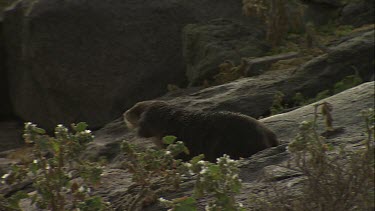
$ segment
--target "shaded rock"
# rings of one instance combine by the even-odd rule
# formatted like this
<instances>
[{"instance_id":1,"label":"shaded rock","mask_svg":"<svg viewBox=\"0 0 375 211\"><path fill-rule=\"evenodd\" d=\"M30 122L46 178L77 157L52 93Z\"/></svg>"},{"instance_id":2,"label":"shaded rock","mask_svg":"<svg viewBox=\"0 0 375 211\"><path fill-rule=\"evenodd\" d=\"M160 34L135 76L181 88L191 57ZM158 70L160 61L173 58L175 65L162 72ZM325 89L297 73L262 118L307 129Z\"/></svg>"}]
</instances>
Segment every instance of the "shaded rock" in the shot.
<instances>
[{"instance_id":1,"label":"shaded rock","mask_svg":"<svg viewBox=\"0 0 375 211\"><path fill-rule=\"evenodd\" d=\"M346 75L352 75L357 72L364 81L369 81L373 73L374 63L374 55L375 51L373 47L374 43L374 30L372 30L352 39L346 41L330 49L329 53L320 56L311 60L296 70L296 76L288 81L291 83L296 83L295 87L297 92L301 92L305 96L312 97L316 95L316 93L327 89L339 80L335 79L341 79Z\"/></svg>"},{"instance_id":2,"label":"shaded rock","mask_svg":"<svg viewBox=\"0 0 375 211\"><path fill-rule=\"evenodd\" d=\"M343 1L341 0L302 0L305 2L319 4L323 4L331 6L338 7L342 5L343 5Z\"/></svg>"},{"instance_id":3,"label":"shaded rock","mask_svg":"<svg viewBox=\"0 0 375 211\"><path fill-rule=\"evenodd\" d=\"M30 1L26 0L19 2L5 12L4 19L4 29L7 45L9 80L12 101L16 114L26 121L32 121L49 130L59 123L68 124L72 122L86 121L93 128L97 128L114 119L137 101L154 98L166 92L167 84L185 85L186 81L184 74L185 70L181 50L181 29L187 24L214 18L227 17L243 19L241 12L241 2L224 0L216 1L201 0L123 1L119 0L105 1L98 0L86 1L71 1L49 0Z\"/></svg>"},{"instance_id":4,"label":"shaded rock","mask_svg":"<svg viewBox=\"0 0 375 211\"><path fill-rule=\"evenodd\" d=\"M255 22L250 24L244 24L238 21L223 19L217 19L204 24L190 24L183 28L183 53L186 64L186 74L191 86L201 85L205 79L212 79L213 76L217 74L219 70L218 66L226 60L231 60L235 63L239 63L242 56L243 57L255 57L263 55L269 48L264 40L265 34L260 24Z\"/></svg>"},{"instance_id":5,"label":"shaded rock","mask_svg":"<svg viewBox=\"0 0 375 211\"><path fill-rule=\"evenodd\" d=\"M0 102L1 100L0 107L0 120L6 118L13 116L12 108L10 99L9 95L8 76L7 78L6 64L5 45L4 47L5 42L2 29L3 25L2 19L0 16Z\"/></svg>"},{"instance_id":6,"label":"shaded rock","mask_svg":"<svg viewBox=\"0 0 375 211\"><path fill-rule=\"evenodd\" d=\"M287 53L270 56L260 57L252 59L247 60L247 67L244 73L246 77L252 76L259 75L271 67L272 64L280 60L284 60L298 57L300 53L294 52L291 52Z\"/></svg>"},{"instance_id":7,"label":"shaded rock","mask_svg":"<svg viewBox=\"0 0 375 211\"><path fill-rule=\"evenodd\" d=\"M343 4L338 0L332 0L334 1L326 0L328 1L322 0L323 1L316 0L318 1L312 0L305 0L302 2L306 3L306 7L304 10L304 19L306 23L311 22L315 24L313 25L321 25L328 24L339 18L340 13L340 9L341 9Z\"/></svg>"},{"instance_id":8,"label":"shaded rock","mask_svg":"<svg viewBox=\"0 0 375 211\"><path fill-rule=\"evenodd\" d=\"M366 24L372 24L375 22L374 17L375 19L375 2L372 0L361 0L363 1L350 2L342 9L339 21L342 24L348 25L352 25L356 27Z\"/></svg>"},{"instance_id":9,"label":"shaded rock","mask_svg":"<svg viewBox=\"0 0 375 211\"><path fill-rule=\"evenodd\" d=\"M0 121L0 152L16 148L22 146L24 143L22 136L23 132L23 123L18 120L9 120L5 121Z\"/></svg>"},{"instance_id":10,"label":"shaded rock","mask_svg":"<svg viewBox=\"0 0 375 211\"><path fill-rule=\"evenodd\" d=\"M355 1L333 0L304 0L303 2L307 4L307 7L305 11L305 17L306 21L311 21L317 25L327 24L335 22L345 25L352 25L356 27L366 24L370 24L374 23L374 0L359 0Z\"/></svg>"}]
</instances>

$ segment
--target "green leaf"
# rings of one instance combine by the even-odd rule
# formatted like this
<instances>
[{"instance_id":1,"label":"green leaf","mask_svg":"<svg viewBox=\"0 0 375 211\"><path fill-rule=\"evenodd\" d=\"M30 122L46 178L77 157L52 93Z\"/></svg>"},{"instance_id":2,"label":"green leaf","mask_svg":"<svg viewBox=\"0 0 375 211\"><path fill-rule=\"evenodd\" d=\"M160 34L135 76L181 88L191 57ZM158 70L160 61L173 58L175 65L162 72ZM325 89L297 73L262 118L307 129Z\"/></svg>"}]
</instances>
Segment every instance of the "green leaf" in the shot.
<instances>
[{"instance_id":1,"label":"green leaf","mask_svg":"<svg viewBox=\"0 0 375 211\"><path fill-rule=\"evenodd\" d=\"M209 165L208 167L208 171L212 174L210 175L219 175L220 171L220 167L217 165Z\"/></svg>"},{"instance_id":2,"label":"green leaf","mask_svg":"<svg viewBox=\"0 0 375 211\"><path fill-rule=\"evenodd\" d=\"M196 205L196 201L195 199L191 197L188 197L181 200L180 198L181 201L178 201L178 203L175 208L174 210L177 211L195 211L197 210Z\"/></svg>"},{"instance_id":3,"label":"green leaf","mask_svg":"<svg viewBox=\"0 0 375 211\"><path fill-rule=\"evenodd\" d=\"M190 163L194 165L195 164L204 159L205 155L204 157L204 154L200 154L200 155L193 157L190 161Z\"/></svg>"},{"instance_id":4,"label":"green leaf","mask_svg":"<svg viewBox=\"0 0 375 211\"><path fill-rule=\"evenodd\" d=\"M88 124L84 122L82 122L78 123L78 124L74 126L75 131L80 132L85 131L88 126Z\"/></svg>"},{"instance_id":5,"label":"green leaf","mask_svg":"<svg viewBox=\"0 0 375 211\"><path fill-rule=\"evenodd\" d=\"M168 144L168 145L172 144L176 141L177 137L173 136L166 136L164 137L163 138L163 143Z\"/></svg>"},{"instance_id":6,"label":"green leaf","mask_svg":"<svg viewBox=\"0 0 375 211\"><path fill-rule=\"evenodd\" d=\"M36 133L40 134L44 134L47 132L45 130L41 128L36 127L33 129Z\"/></svg>"},{"instance_id":7,"label":"green leaf","mask_svg":"<svg viewBox=\"0 0 375 211\"><path fill-rule=\"evenodd\" d=\"M38 168L38 164L36 163L31 163L29 167L29 171L30 171L35 175L36 175Z\"/></svg>"},{"instance_id":8,"label":"green leaf","mask_svg":"<svg viewBox=\"0 0 375 211\"><path fill-rule=\"evenodd\" d=\"M52 147L54 151L54 152L58 153L60 150L60 143L54 140L53 140L50 142Z\"/></svg>"},{"instance_id":9,"label":"green leaf","mask_svg":"<svg viewBox=\"0 0 375 211\"><path fill-rule=\"evenodd\" d=\"M18 204L21 199L28 198L28 194L27 193L22 191L18 191L16 194L12 195L9 199L9 203L12 207L17 208L19 208L19 205Z\"/></svg>"}]
</instances>

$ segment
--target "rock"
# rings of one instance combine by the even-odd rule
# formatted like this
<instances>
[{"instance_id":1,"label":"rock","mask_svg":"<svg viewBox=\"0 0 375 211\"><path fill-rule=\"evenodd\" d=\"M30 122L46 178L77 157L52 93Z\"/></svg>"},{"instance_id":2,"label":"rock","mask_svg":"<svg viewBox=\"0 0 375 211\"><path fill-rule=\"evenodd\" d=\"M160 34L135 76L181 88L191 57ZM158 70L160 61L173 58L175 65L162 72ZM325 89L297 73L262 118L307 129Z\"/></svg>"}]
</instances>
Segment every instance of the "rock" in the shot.
<instances>
[{"instance_id":1,"label":"rock","mask_svg":"<svg viewBox=\"0 0 375 211\"><path fill-rule=\"evenodd\" d=\"M323 1L316 0L318 1L312 0L305 0L304 3L306 3L306 6L304 10L304 19L306 23L311 22L316 26L328 24L334 22L339 16L342 5L343 4L338 1L322 0Z\"/></svg>"},{"instance_id":2,"label":"rock","mask_svg":"<svg viewBox=\"0 0 375 211\"><path fill-rule=\"evenodd\" d=\"M291 52L287 53L270 56L260 57L252 59L247 60L247 67L245 71L245 76L249 77L250 76L260 75L262 73L266 70L270 68L272 64L280 60L285 60L295 58L299 56L299 52Z\"/></svg>"},{"instance_id":3,"label":"rock","mask_svg":"<svg viewBox=\"0 0 375 211\"><path fill-rule=\"evenodd\" d=\"M342 10L339 20L341 24L348 25L352 25L356 27L366 24L374 24L375 10L375 4L373 0L361 0L363 1L352 2L348 3Z\"/></svg>"},{"instance_id":4,"label":"rock","mask_svg":"<svg viewBox=\"0 0 375 211\"><path fill-rule=\"evenodd\" d=\"M231 18L244 19L241 13L241 2L222 0L217 1L187 0L137 1L133 0L125 1L120 0L106 1L99 0L83 1L42 0L36 1L22 0L9 9L4 13L4 29L7 46L9 81L12 102L16 114L26 121L32 121L44 128L51 129L57 124L69 124L73 122L85 121L93 128L97 128L114 119L135 102L160 96L167 91L167 84L183 85L186 83L184 62L181 53L181 30L187 24L217 18Z\"/></svg>"},{"instance_id":5,"label":"rock","mask_svg":"<svg viewBox=\"0 0 375 211\"><path fill-rule=\"evenodd\" d=\"M13 116L12 108L10 99L9 94L9 89L7 77L6 64L5 65L6 60L5 49L4 45L5 41L3 36L2 29L3 23L0 16L0 102L1 100L0 107L0 120L6 118Z\"/></svg>"},{"instance_id":6,"label":"rock","mask_svg":"<svg viewBox=\"0 0 375 211\"><path fill-rule=\"evenodd\" d=\"M325 90L333 84L337 82L336 79L341 79L347 75L352 75L357 72L364 81L369 81L373 72L374 64L374 55L375 51L373 47L374 43L374 30L367 32L341 43L338 46L332 47L328 53L311 60L296 70L296 76L287 81L290 83L295 83L296 92L301 92L304 96L313 97L319 92Z\"/></svg>"},{"instance_id":7,"label":"rock","mask_svg":"<svg viewBox=\"0 0 375 211\"><path fill-rule=\"evenodd\" d=\"M23 123L18 120L2 120L4 121L0 121L0 152L16 148L21 146L24 144L22 136L23 132Z\"/></svg>"},{"instance_id":8,"label":"rock","mask_svg":"<svg viewBox=\"0 0 375 211\"><path fill-rule=\"evenodd\" d=\"M256 57L264 55L269 48L264 40L265 34L260 25L255 23L249 24L244 24L238 21L223 19L219 19L201 24L190 24L183 28L183 53L186 64L186 71L187 77L191 86L201 85L205 79L210 79L219 72L218 66L226 60L230 60L236 63L240 62L241 57Z\"/></svg>"},{"instance_id":9,"label":"rock","mask_svg":"<svg viewBox=\"0 0 375 211\"><path fill-rule=\"evenodd\" d=\"M338 7L343 5L343 1L341 0L304 0L304 2L307 2L313 4L318 4L327 5L333 7Z\"/></svg>"}]
</instances>

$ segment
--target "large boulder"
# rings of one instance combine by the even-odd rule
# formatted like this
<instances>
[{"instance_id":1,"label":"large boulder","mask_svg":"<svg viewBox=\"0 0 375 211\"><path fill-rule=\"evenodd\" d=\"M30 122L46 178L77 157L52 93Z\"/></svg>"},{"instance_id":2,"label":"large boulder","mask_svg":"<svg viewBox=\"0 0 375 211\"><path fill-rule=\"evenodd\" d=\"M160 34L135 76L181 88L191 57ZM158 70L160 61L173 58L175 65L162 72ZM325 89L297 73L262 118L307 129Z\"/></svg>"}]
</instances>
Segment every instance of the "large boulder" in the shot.
<instances>
[{"instance_id":1,"label":"large boulder","mask_svg":"<svg viewBox=\"0 0 375 211\"><path fill-rule=\"evenodd\" d=\"M4 44L5 44L3 35L2 30L2 26L3 24L1 16L0 18L0 102L1 100L0 107L0 120L12 116L12 110L11 103L9 95L9 90L7 78L7 74L5 62L6 62L5 48Z\"/></svg>"},{"instance_id":2,"label":"large boulder","mask_svg":"<svg viewBox=\"0 0 375 211\"><path fill-rule=\"evenodd\" d=\"M190 24L183 28L183 53L186 64L186 72L190 85L201 85L204 79L210 79L219 72L218 66L226 60L230 60L238 64L240 61L241 57L256 57L264 55L269 49L269 47L264 40L265 36L265 31L257 24L244 24L238 21L223 19L216 19L207 23L197 24Z\"/></svg>"},{"instance_id":3,"label":"large boulder","mask_svg":"<svg viewBox=\"0 0 375 211\"><path fill-rule=\"evenodd\" d=\"M124 110L138 101L153 98L166 92L168 84L184 85L186 81L181 44L181 30L186 24L216 18L233 18L242 19L241 2L224 0L217 1L201 0L170 0L152 1L118 0L104 1L100 0L80 1L41 0L35 1L24 0L18 2L4 13L4 29L7 46L11 98L16 114L26 120L35 122L43 127L50 128L59 123L66 123L85 121L94 128L99 127L120 115Z\"/></svg>"}]
</instances>

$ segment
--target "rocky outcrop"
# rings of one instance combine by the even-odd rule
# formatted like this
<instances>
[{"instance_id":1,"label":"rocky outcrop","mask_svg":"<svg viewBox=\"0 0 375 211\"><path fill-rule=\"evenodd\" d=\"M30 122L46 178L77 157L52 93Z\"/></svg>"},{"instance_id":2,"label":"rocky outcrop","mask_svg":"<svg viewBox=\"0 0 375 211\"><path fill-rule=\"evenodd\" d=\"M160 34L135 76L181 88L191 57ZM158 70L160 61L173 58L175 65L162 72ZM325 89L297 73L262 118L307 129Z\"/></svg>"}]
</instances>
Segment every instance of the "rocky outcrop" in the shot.
<instances>
[{"instance_id":1,"label":"rocky outcrop","mask_svg":"<svg viewBox=\"0 0 375 211\"><path fill-rule=\"evenodd\" d=\"M304 96L313 97L320 91L332 88L334 84L346 76L351 75L358 71L365 80L369 80L373 70L374 55L374 31L364 33L363 35L346 41L335 47L328 53L313 59L299 68L295 69L274 70L258 76L240 79L233 82L208 88L198 91L194 89L189 89L182 91L178 91L174 94L167 95L158 99L167 100L176 105L190 110L217 111L226 110L243 113L256 118L268 115L276 93L282 91L285 95L285 102L292 98L296 92L301 92ZM128 133L120 124L123 124L121 118L96 132L96 140L90 148L88 157L95 158L103 156L115 157L114 152L117 152L122 135L126 134L126 140L132 140L134 136L133 132ZM106 130L110 131L113 130L121 136L108 136Z\"/></svg>"},{"instance_id":2,"label":"rocky outcrop","mask_svg":"<svg viewBox=\"0 0 375 211\"><path fill-rule=\"evenodd\" d=\"M203 24L190 24L183 28L183 55L185 60L187 77L191 86L201 85L205 79L210 79L219 72L218 66L226 60L229 60L236 64L240 62L241 57L256 57L264 55L270 48L265 41L265 33L259 24L248 24L246 25L238 21L221 19L217 19Z\"/></svg>"},{"instance_id":3,"label":"rocky outcrop","mask_svg":"<svg viewBox=\"0 0 375 211\"><path fill-rule=\"evenodd\" d=\"M240 174L243 181L243 190L237 199L246 206L249 206L248 201L249 194L267 188L273 187L273 182L262 180L263 176L266 172L272 172L274 182L284 185L292 183L297 183L301 176L297 174L291 176L291 172L286 171L276 165L285 164L289 158L289 154L286 150L286 144L292 141L296 136L298 132L298 127L301 122L307 120L312 120L314 111L314 105L308 105L293 111L260 120L263 122L276 133L283 144L277 147L265 150L243 161ZM316 103L327 102L333 105L333 109L332 113L334 120L333 126L345 129L329 139L326 141L335 146L344 144L348 148L354 148L360 144L362 140L366 138L364 131L365 122L359 113L362 109L374 108L374 82L369 82L323 100ZM113 168L107 170L104 174L103 185L100 191L113 201L117 201L126 200L127 194L132 192L127 190L131 184L130 174L124 170ZM165 198L174 198L191 194L191 183L183 184L181 190L176 193L166 193ZM324 122L323 118L318 118L318 132L324 132ZM110 126L108 126L107 131L111 128L117 131L123 123L119 122L115 122ZM143 210L161 210L161 207L154 205ZM121 137L125 138L124 134L116 132L118 140ZM143 145L150 142L142 139Z\"/></svg>"},{"instance_id":4,"label":"rocky outcrop","mask_svg":"<svg viewBox=\"0 0 375 211\"><path fill-rule=\"evenodd\" d=\"M201 0L124 1L120 0L108 1L95 0L89 1L75 1L43 0L33 1L25 0L19 2L5 12L4 27L7 46L11 98L16 114L25 120L36 122L41 126L50 129L59 123L71 124L71 122L86 121L94 128L99 127L120 115L124 110L138 101L159 96L167 91L167 84L183 85L186 81L181 46L181 30L187 24L217 18L232 18L243 19L241 12L241 2L224 0L217 1Z\"/></svg>"},{"instance_id":5,"label":"rocky outcrop","mask_svg":"<svg viewBox=\"0 0 375 211\"><path fill-rule=\"evenodd\" d=\"M364 81L369 81L373 73L374 57L374 30L362 34L362 35L343 42L337 46L331 48L329 52L313 59L295 69L274 70L259 76L248 78L240 79L230 83L208 88L188 95L175 98L166 98L186 108L194 109L213 110L229 110L237 112L241 112L254 117L260 117L268 114L269 109L272 105L274 95L278 92L283 92L286 96L286 102L294 96L297 91L310 98L315 97L316 94L324 90L331 89L335 83L341 80L346 76L355 74L357 71Z\"/></svg>"}]
</instances>

